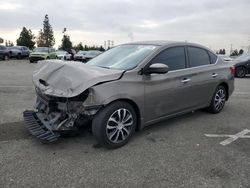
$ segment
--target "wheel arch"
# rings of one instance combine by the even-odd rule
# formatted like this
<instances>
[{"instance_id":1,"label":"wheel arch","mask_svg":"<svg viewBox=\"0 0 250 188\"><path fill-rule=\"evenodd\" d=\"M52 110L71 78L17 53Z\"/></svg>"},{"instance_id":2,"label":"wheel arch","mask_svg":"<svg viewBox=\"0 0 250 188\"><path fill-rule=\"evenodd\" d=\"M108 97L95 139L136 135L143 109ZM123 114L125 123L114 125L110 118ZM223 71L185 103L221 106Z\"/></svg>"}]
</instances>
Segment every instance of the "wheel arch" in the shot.
<instances>
[{"instance_id":1,"label":"wheel arch","mask_svg":"<svg viewBox=\"0 0 250 188\"><path fill-rule=\"evenodd\" d=\"M217 86L223 86L225 88L226 92L226 100L228 100L229 96L229 88L228 83L224 82L221 83Z\"/></svg>"}]
</instances>

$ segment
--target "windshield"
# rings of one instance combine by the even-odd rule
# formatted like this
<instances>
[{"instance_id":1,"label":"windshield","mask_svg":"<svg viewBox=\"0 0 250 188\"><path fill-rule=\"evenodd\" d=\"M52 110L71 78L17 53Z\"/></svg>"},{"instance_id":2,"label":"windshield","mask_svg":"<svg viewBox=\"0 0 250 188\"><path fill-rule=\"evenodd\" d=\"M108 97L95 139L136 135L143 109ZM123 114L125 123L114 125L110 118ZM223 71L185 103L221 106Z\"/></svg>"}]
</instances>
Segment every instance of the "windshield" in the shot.
<instances>
[{"instance_id":1,"label":"windshield","mask_svg":"<svg viewBox=\"0 0 250 188\"><path fill-rule=\"evenodd\" d=\"M34 52L48 52L49 48L43 47L38 47L40 48L36 48L35 47Z\"/></svg>"},{"instance_id":2,"label":"windshield","mask_svg":"<svg viewBox=\"0 0 250 188\"><path fill-rule=\"evenodd\" d=\"M88 64L106 68L116 69L123 70L129 70L134 68L144 59L156 49L156 46L150 45L123 45L116 47L109 50L93 59L86 63Z\"/></svg>"},{"instance_id":3,"label":"windshield","mask_svg":"<svg viewBox=\"0 0 250 188\"><path fill-rule=\"evenodd\" d=\"M244 54L240 56L235 59L236 60L242 61L246 61L250 59L250 54Z\"/></svg>"}]
</instances>

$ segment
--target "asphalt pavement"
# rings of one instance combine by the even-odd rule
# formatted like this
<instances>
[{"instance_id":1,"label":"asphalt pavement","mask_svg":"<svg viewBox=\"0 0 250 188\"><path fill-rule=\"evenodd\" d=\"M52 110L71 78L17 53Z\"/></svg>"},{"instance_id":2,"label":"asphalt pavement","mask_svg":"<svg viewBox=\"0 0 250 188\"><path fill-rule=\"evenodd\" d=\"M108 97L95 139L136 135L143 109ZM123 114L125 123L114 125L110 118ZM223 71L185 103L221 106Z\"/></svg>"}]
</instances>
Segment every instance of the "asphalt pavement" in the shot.
<instances>
[{"instance_id":1,"label":"asphalt pavement","mask_svg":"<svg viewBox=\"0 0 250 188\"><path fill-rule=\"evenodd\" d=\"M32 82L32 72L37 64L31 64L26 60L12 60L8 61L0 61L0 187L110 187L180 187L201 188L205 187L218 188L223 187L227 188L250 187L250 138L247 132L250 128L250 77L235 80L235 91L220 114L213 115L201 110L178 117L146 128L142 132L137 132L127 145L115 150L109 150L99 146L90 132L86 130L77 135L62 138L57 142L50 144L42 144L25 129L21 113L26 109L31 109L35 99L35 94ZM227 139L226 145L221 143Z\"/></svg>"}]
</instances>

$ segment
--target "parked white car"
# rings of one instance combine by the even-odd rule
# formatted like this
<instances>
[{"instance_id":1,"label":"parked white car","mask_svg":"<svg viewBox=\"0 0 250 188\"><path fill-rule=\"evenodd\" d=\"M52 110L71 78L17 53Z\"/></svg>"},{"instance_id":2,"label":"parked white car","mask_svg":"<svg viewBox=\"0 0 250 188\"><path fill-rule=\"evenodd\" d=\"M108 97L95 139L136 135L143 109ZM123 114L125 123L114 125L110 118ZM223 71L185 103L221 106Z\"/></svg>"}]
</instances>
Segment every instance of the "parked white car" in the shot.
<instances>
[{"instance_id":1,"label":"parked white car","mask_svg":"<svg viewBox=\"0 0 250 188\"><path fill-rule=\"evenodd\" d=\"M87 52L88 51L81 51L81 50L77 52L74 56L74 60L77 61L81 61L85 60L85 56Z\"/></svg>"},{"instance_id":2,"label":"parked white car","mask_svg":"<svg viewBox=\"0 0 250 188\"><path fill-rule=\"evenodd\" d=\"M73 56L66 51L60 50L59 50L57 51L56 52L57 59L64 60L71 60L71 56Z\"/></svg>"}]
</instances>

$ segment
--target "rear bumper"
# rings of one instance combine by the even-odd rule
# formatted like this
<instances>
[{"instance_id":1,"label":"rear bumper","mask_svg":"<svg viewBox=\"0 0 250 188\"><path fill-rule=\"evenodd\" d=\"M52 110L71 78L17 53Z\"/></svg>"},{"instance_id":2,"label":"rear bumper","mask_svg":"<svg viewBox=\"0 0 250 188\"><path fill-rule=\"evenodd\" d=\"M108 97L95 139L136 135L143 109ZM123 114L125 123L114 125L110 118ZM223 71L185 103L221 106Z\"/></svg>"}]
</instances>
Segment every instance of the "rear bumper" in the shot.
<instances>
[{"instance_id":1,"label":"rear bumper","mask_svg":"<svg viewBox=\"0 0 250 188\"><path fill-rule=\"evenodd\" d=\"M60 135L59 133L56 133L51 130L50 129L50 128L45 126L39 118L37 117L35 112L33 111L24 111L23 114L23 116L25 123L26 128L28 129L30 133L42 141L44 141L53 142L57 140Z\"/></svg>"}]
</instances>

